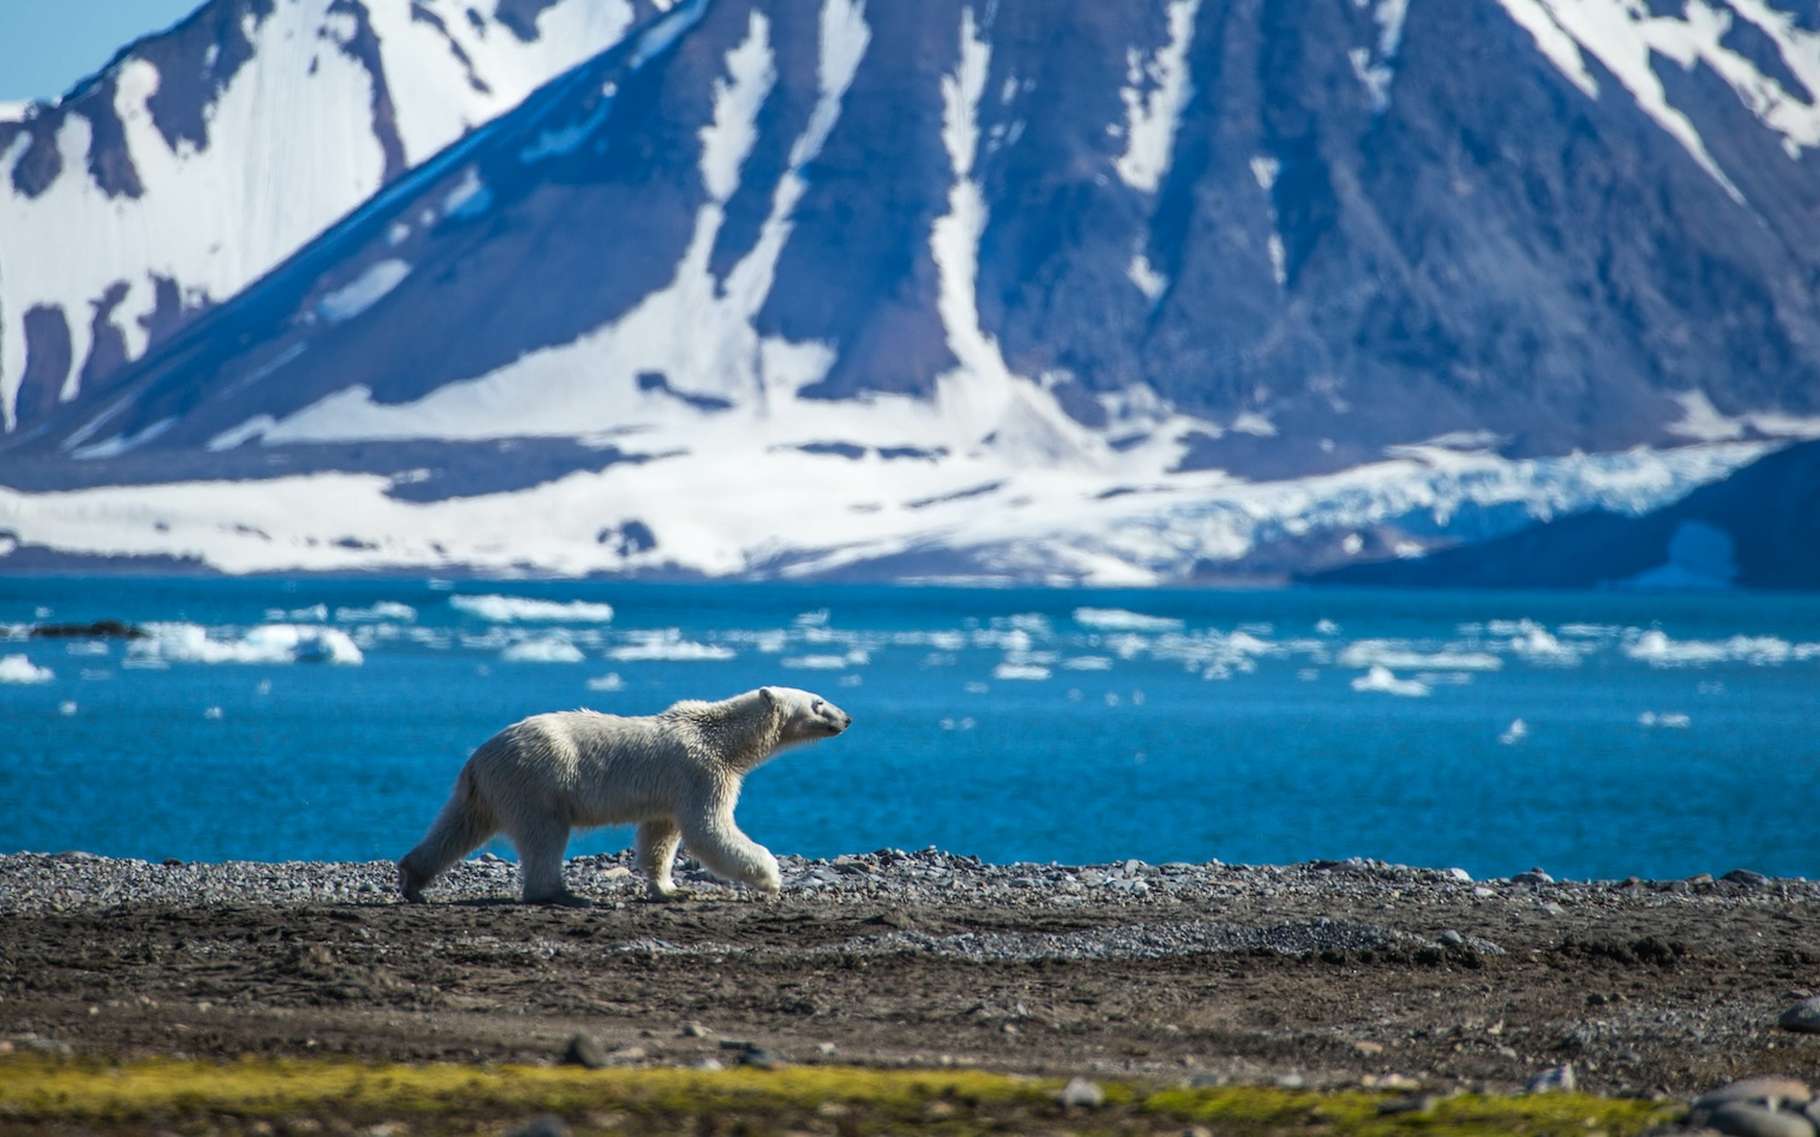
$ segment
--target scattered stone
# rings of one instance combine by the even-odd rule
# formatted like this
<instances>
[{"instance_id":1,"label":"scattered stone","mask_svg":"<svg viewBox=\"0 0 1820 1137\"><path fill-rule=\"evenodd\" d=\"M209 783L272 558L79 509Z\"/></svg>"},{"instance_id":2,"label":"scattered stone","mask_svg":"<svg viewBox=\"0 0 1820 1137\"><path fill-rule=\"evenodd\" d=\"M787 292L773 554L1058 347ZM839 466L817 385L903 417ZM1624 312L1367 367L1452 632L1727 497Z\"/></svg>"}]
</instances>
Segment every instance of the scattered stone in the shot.
<instances>
[{"instance_id":1,"label":"scattered stone","mask_svg":"<svg viewBox=\"0 0 1820 1137\"><path fill-rule=\"evenodd\" d=\"M576 1033L568 1042L561 1059L564 1065L575 1065L590 1069L599 1069L609 1065L610 1059L598 1041L584 1033Z\"/></svg>"},{"instance_id":2,"label":"scattered stone","mask_svg":"<svg viewBox=\"0 0 1820 1137\"><path fill-rule=\"evenodd\" d=\"M1801 1114L1774 1110L1749 1102L1730 1102L1713 1111L1708 1122L1717 1131L1737 1137L1815 1137L1815 1125Z\"/></svg>"},{"instance_id":3,"label":"scattered stone","mask_svg":"<svg viewBox=\"0 0 1820 1137\"><path fill-rule=\"evenodd\" d=\"M696 1068L708 1072L717 1072L725 1069L724 1064L718 1059L711 1057L705 1057L696 1064Z\"/></svg>"},{"instance_id":4,"label":"scattered stone","mask_svg":"<svg viewBox=\"0 0 1820 1137\"><path fill-rule=\"evenodd\" d=\"M739 1052L738 1061L740 1065L766 1070L778 1069L783 1063L779 1057L764 1048L756 1046L752 1046Z\"/></svg>"},{"instance_id":5,"label":"scattered stone","mask_svg":"<svg viewBox=\"0 0 1820 1137\"><path fill-rule=\"evenodd\" d=\"M1437 1104L1438 1099L1436 1095L1429 1093L1415 1093L1380 1103L1377 1110L1380 1115L1386 1116L1429 1111Z\"/></svg>"},{"instance_id":6,"label":"scattered stone","mask_svg":"<svg viewBox=\"0 0 1820 1137\"><path fill-rule=\"evenodd\" d=\"M601 880L610 881L625 879L632 876L632 870L622 865L615 865L604 870L599 874Z\"/></svg>"},{"instance_id":7,"label":"scattered stone","mask_svg":"<svg viewBox=\"0 0 1820 1137\"><path fill-rule=\"evenodd\" d=\"M1299 1090L1307 1088L1307 1080L1302 1074L1292 1072L1278 1077L1274 1080L1277 1088L1289 1090Z\"/></svg>"},{"instance_id":8,"label":"scattered stone","mask_svg":"<svg viewBox=\"0 0 1820 1137\"><path fill-rule=\"evenodd\" d=\"M1365 1040L1358 1040L1351 1043L1354 1051L1362 1056L1371 1057L1382 1055L1385 1050L1384 1044L1375 1041Z\"/></svg>"},{"instance_id":9,"label":"scattered stone","mask_svg":"<svg viewBox=\"0 0 1820 1137\"><path fill-rule=\"evenodd\" d=\"M1443 876L1451 880L1462 883L1472 883L1473 879L1468 871L1458 867L1444 869Z\"/></svg>"},{"instance_id":10,"label":"scattered stone","mask_svg":"<svg viewBox=\"0 0 1820 1137\"><path fill-rule=\"evenodd\" d=\"M1778 1024L1783 1029L1799 1033L1820 1034L1820 996L1806 998L1788 1009L1778 1018Z\"/></svg>"},{"instance_id":11,"label":"scattered stone","mask_svg":"<svg viewBox=\"0 0 1820 1137\"><path fill-rule=\"evenodd\" d=\"M1725 873L1721 879L1728 882L1746 885L1753 887L1761 887L1770 883L1770 878L1764 874L1753 870L1738 868Z\"/></svg>"},{"instance_id":12,"label":"scattered stone","mask_svg":"<svg viewBox=\"0 0 1820 1137\"><path fill-rule=\"evenodd\" d=\"M1553 884L1555 879L1539 867L1533 867L1529 870L1511 877L1513 883L1538 886Z\"/></svg>"},{"instance_id":13,"label":"scattered stone","mask_svg":"<svg viewBox=\"0 0 1820 1137\"><path fill-rule=\"evenodd\" d=\"M680 1036L688 1038L705 1038L710 1037L711 1032L698 1022L690 1021L684 1023L680 1030Z\"/></svg>"},{"instance_id":14,"label":"scattered stone","mask_svg":"<svg viewBox=\"0 0 1820 1137\"><path fill-rule=\"evenodd\" d=\"M1098 1108L1105 1103L1105 1093L1097 1083L1078 1076L1071 1079L1059 1093L1058 1099L1064 1107L1075 1108Z\"/></svg>"},{"instance_id":15,"label":"scattered stone","mask_svg":"<svg viewBox=\"0 0 1820 1137\"><path fill-rule=\"evenodd\" d=\"M1465 938L1459 931L1452 929L1445 929L1437 937L1437 941L1445 946L1455 948L1464 946Z\"/></svg>"},{"instance_id":16,"label":"scattered stone","mask_svg":"<svg viewBox=\"0 0 1820 1137\"><path fill-rule=\"evenodd\" d=\"M1802 1106L1814 1098L1811 1089L1804 1083L1792 1078L1772 1076L1746 1078L1703 1094L1692 1103L1695 1110L1712 1109L1734 1101L1751 1102L1778 1109L1784 1102Z\"/></svg>"},{"instance_id":17,"label":"scattered stone","mask_svg":"<svg viewBox=\"0 0 1820 1137\"><path fill-rule=\"evenodd\" d=\"M1571 1093L1576 1091L1578 1084L1576 1073L1571 1063L1543 1070L1528 1081L1525 1092L1533 1094L1551 1092L1560 1092Z\"/></svg>"},{"instance_id":18,"label":"scattered stone","mask_svg":"<svg viewBox=\"0 0 1820 1137\"><path fill-rule=\"evenodd\" d=\"M830 1041L823 1041L817 1044L817 1052L823 1056L830 1056L836 1053L837 1049L836 1044Z\"/></svg>"},{"instance_id":19,"label":"scattered stone","mask_svg":"<svg viewBox=\"0 0 1820 1137\"><path fill-rule=\"evenodd\" d=\"M744 1051L758 1049L757 1045L749 1040L731 1039L720 1039L718 1045L721 1050L736 1051Z\"/></svg>"}]
</instances>

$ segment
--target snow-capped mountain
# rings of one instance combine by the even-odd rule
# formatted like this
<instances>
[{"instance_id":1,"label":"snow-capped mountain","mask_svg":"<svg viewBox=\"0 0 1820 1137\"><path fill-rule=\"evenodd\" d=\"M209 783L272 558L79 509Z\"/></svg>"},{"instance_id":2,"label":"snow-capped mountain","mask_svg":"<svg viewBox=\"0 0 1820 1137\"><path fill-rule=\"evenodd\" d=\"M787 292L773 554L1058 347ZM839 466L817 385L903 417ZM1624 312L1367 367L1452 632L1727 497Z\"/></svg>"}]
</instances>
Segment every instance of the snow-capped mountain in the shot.
<instances>
[{"instance_id":1,"label":"snow-capped mountain","mask_svg":"<svg viewBox=\"0 0 1820 1137\"><path fill-rule=\"evenodd\" d=\"M1820 20L1769 0L1328 0L1298 5L1176 0L1147 4L685 0L402 175L265 277L118 373L105 397L57 408L2 445L0 519L20 545L84 555L184 557L231 570L429 566L556 571L1003 577L1137 582L1270 575L1376 555L1402 556L1592 506L1646 512L1820 425Z\"/></svg>"},{"instance_id":2,"label":"snow-capped mountain","mask_svg":"<svg viewBox=\"0 0 1820 1137\"><path fill-rule=\"evenodd\" d=\"M52 106L0 106L0 414L9 433L40 420L57 405L92 393L203 309L228 299L386 183L481 123L518 104L535 87L616 42L649 5L615 0L211 0L177 26L128 46L107 67Z\"/></svg>"}]
</instances>

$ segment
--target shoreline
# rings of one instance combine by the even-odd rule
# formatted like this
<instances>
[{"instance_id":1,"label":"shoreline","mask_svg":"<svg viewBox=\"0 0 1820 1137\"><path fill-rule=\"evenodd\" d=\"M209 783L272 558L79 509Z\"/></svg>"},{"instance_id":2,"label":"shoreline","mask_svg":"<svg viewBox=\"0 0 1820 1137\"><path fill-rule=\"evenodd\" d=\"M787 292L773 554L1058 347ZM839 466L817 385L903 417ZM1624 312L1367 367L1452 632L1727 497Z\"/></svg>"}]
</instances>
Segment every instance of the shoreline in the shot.
<instances>
[{"instance_id":1,"label":"shoreline","mask_svg":"<svg viewBox=\"0 0 1820 1137\"><path fill-rule=\"evenodd\" d=\"M1471 882L1454 873L1353 860L1278 867L1217 865L995 866L937 852L887 852L818 862L784 857L785 891L775 902L711 884L696 870L678 874L689 900L648 903L625 854L568 861L568 884L596 903L586 910L516 904L514 863L497 858L464 861L418 906L396 901L391 862L173 865L75 855L0 855L0 1040L31 1035L103 1060L259 1056L549 1064L579 1032L631 1065L685 1066L726 1059L721 1040L742 1039L788 1062L839 1062L871 1067L978 1066L1020 1074L1287 1085L1321 1090L1368 1086L1506 1092L1570 1064L1582 1089L1604 1095L1695 1094L1745 1073L1801 1075L1820 1067L1820 1037L1779 1030L1776 1020L1820 975L1820 883L1790 880L1574 883L1527 877Z\"/></svg>"}]
</instances>

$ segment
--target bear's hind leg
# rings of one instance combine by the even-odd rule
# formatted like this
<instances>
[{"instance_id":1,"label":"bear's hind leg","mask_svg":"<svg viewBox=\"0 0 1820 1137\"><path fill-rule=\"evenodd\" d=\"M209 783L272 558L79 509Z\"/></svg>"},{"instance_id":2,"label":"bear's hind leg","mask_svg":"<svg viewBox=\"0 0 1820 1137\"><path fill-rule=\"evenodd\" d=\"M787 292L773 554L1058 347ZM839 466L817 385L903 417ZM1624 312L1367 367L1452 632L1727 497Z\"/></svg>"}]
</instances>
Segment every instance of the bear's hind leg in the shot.
<instances>
[{"instance_id":1,"label":"bear's hind leg","mask_svg":"<svg viewBox=\"0 0 1820 1137\"><path fill-rule=\"evenodd\" d=\"M477 848L498 831L498 823L492 811L480 797L471 774L464 768L451 795L423 840L399 862L399 884L402 895L409 902L418 903L423 901L422 890L451 865Z\"/></svg>"},{"instance_id":2,"label":"bear's hind leg","mask_svg":"<svg viewBox=\"0 0 1820 1137\"><path fill-rule=\"evenodd\" d=\"M681 836L680 829L672 819L651 820L639 824L636 835L636 850L638 869L648 877L648 896L653 899L666 899L676 896L678 892L672 878L673 863Z\"/></svg>"},{"instance_id":3,"label":"bear's hind leg","mask_svg":"<svg viewBox=\"0 0 1820 1137\"><path fill-rule=\"evenodd\" d=\"M572 906L588 906L589 902L569 891L564 882L562 872L564 854L570 831L567 825L556 819L541 819L522 823L509 834L519 854L522 898L527 903L554 904Z\"/></svg>"}]
</instances>

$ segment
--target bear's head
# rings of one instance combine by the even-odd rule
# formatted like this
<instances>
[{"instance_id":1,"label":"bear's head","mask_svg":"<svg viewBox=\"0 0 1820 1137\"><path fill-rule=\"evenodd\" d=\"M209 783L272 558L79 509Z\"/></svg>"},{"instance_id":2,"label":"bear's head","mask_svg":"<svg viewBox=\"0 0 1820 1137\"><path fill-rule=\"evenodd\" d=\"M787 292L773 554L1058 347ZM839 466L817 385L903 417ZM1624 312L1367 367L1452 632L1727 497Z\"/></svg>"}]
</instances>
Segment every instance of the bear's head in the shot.
<instances>
[{"instance_id":1,"label":"bear's head","mask_svg":"<svg viewBox=\"0 0 1820 1137\"><path fill-rule=\"evenodd\" d=\"M759 694L780 718L779 745L808 742L841 734L851 725L853 717L816 693L794 688L766 686L760 689Z\"/></svg>"}]
</instances>

